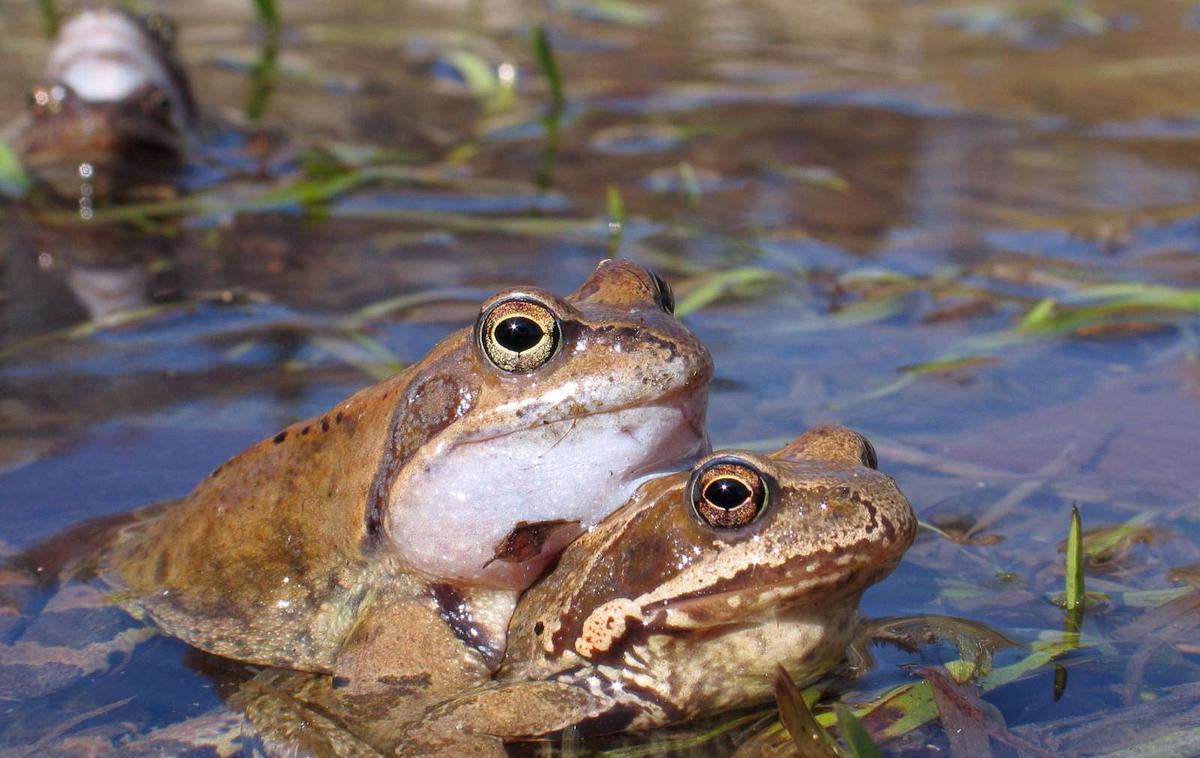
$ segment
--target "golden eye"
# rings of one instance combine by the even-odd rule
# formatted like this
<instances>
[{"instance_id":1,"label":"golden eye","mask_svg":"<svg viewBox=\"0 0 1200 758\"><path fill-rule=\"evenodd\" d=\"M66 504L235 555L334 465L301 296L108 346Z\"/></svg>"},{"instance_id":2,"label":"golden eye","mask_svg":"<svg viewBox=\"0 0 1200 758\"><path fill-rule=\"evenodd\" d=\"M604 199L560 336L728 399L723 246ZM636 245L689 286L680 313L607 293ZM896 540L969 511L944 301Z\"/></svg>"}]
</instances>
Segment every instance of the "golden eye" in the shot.
<instances>
[{"instance_id":1,"label":"golden eye","mask_svg":"<svg viewBox=\"0 0 1200 758\"><path fill-rule=\"evenodd\" d=\"M766 481L760 472L748 463L738 458L725 457L711 460L692 473L688 486L689 500L697 515L707 524L715 528L730 529L741 527L751 522L764 510L768 500L768 489Z\"/></svg>"},{"instance_id":2,"label":"golden eye","mask_svg":"<svg viewBox=\"0 0 1200 758\"><path fill-rule=\"evenodd\" d=\"M526 298L514 298L496 303L481 315L477 325L477 337L481 350L491 363L501 370L516 373L527 373L545 364L555 354L560 342L560 327L556 315L542 303Z\"/></svg>"}]
</instances>

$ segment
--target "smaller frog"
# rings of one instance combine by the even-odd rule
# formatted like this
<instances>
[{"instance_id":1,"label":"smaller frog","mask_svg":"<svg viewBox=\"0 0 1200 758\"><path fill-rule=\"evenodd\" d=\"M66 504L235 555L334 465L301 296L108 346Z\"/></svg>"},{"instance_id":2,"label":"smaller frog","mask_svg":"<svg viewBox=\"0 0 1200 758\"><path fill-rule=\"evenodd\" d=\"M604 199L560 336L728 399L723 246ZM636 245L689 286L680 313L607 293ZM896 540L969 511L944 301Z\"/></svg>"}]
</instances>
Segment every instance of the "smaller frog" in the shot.
<instances>
[{"instance_id":1,"label":"smaller frog","mask_svg":"<svg viewBox=\"0 0 1200 758\"><path fill-rule=\"evenodd\" d=\"M781 663L798 682L829 672L843 657L854 631L860 594L892 571L916 535L916 515L891 478L877 471L875 453L864 437L840 426L818 426L769 457L743 451L724 451L707 456L690 471L649 481L626 505L568 547L554 571L524 594L510 622L508 655L492 683L437 705L403 733L396 746L402 755L504 755L502 741L546 736L573 726L585 734L645 729L691 719L769 699L774 668Z\"/></svg>"},{"instance_id":2,"label":"smaller frog","mask_svg":"<svg viewBox=\"0 0 1200 758\"><path fill-rule=\"evenodd\" d=\"M62 198L128 198L155 186L167 184L182 164L190 145L197 141L200 125L190 85L175 53L175 31L170 22L159 16L140 17L120 9L97 9L82 12L63 25L50 52L43 83L31 89L27 116L5 130L5 140L10 142L28 172Z\"/></svg>"},{"instance_id":3,"label":"smaller frog","mask_svg":"<svg viewBox=\"0 0 1200 758\"><path fill-rule=\"evenodd\" d=\"M510 620L508 654L493 680L478 678L474 686L437 704L415 688L374 697L348 696L327 678L269 669L240 691L233 704L246 712L268 754L285 754L299 743L311 755L374 754L503 755L502 740L535 739L575 725L584 733L605 733L661 726L770 699L774 667L780 663L800 682L834 669L856 632L858 600L865 588L889 575L915 536L916 516L892 479L877 471L876 453L863 436L842 427L820 425L768 457L738 450L712 453L689 470L647 481L624 506L566 548L555 568L523 594ZM450 647L438 651L446 669L459 667L462 656Z\"/></svg>"}]
</instances>

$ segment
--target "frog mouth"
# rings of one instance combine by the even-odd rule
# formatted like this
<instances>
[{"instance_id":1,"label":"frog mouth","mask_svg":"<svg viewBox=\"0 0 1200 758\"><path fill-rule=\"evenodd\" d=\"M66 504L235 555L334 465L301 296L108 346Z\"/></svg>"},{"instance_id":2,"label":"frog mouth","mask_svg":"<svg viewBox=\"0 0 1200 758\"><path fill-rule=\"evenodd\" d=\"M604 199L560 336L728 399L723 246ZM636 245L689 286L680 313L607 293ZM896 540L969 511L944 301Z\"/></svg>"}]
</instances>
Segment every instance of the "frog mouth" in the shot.
<instances>
[{"instance_id":1,"label":"frog mouth","mask_svg":"<svg viewBox=\"0 0 1200 758\"><path fill-rule=\"evenodd\" d=\"M838 565L833 561L824 561L812 572L806 570L813 560L810 555L788 561L797 568L804 563L804 576L790 566L782 570L784 575L774 580L760 581L733 579L727 587L715 592L698 592L681 596L645 609L645 615L653 620L646 627L653 631L718 627L733 624L753 624L769 618L784 619L790 613L812 607L818 603L851 599L857 604L857 595L892 572L901 559L902 549L893 557L888 559L866 555L845 565Z\"/></svg>"}]
</instances>

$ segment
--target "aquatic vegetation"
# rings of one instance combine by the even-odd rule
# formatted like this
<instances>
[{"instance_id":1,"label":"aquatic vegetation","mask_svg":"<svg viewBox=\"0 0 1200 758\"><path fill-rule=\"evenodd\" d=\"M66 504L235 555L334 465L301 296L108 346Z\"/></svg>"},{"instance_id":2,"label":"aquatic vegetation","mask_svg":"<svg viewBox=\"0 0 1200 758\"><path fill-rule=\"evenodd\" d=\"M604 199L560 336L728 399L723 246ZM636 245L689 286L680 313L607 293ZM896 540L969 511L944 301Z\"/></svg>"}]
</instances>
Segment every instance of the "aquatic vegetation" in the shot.
<instances>
[{"instance_id":1,"label":"aquatic vegetation","mask_svg":"<svg viewBox=\"0 0 1200 758\"><path fill-rule=\"evenodd\" d=\"M19 159L6 142L0 139L0 194L12 198L18 198L24 195L29 189L31 185L31 181L21 164Z\"/></svg>"}]
</instances>

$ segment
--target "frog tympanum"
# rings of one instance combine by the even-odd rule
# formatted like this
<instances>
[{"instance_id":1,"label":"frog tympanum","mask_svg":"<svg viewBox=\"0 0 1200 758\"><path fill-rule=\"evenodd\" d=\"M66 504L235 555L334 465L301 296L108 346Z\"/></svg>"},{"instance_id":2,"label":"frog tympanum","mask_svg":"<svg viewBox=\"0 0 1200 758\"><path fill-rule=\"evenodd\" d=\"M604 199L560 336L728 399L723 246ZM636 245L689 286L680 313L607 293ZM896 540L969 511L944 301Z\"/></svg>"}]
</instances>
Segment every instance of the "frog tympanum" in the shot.
<instances>
[{"instance_id":1,"label":"frog tympanum","mask_svg":"<svg viewBox=\"0 0 1200 758\"><path fill-rule=\"evenodd\" d=\"M523 595L510 620L508 653L495 677L419 712L374 701L340 698L328 681L269 671L239 696L265 744L280 752L299 738L313 755L332 755L376 750L411 755L504 755L502 741L545 736L573 726L585 734L642 729L686 720L769 699L774 668L781 664L800 682L830 671L843 657L856 625L858 600L865 589L889 574L914 538L917 519L891 478L875 470L875 453L863 436L841 427L821 426L767 457L740 450L713 453L688 470L644 483L627 504L565 548L557 566ZM315 704L320 717L297 715L295 697ZM333 726L339 720L354 737Z\"/></svg>"},{"instance_id":2,"label":"frog tympanum","mask_svg":"<svg viewBox=\"0 0 1200 758\"><path fill-rule=\"evenodd\" d=\"M517 596L572 539L622 504L646 477L677 467L709 450L703 426L712 364L705 347L672 314L671 292L664 281L633 263L606 261L566 299L533 287L504 291L485 302L474 326L449 336L405 372L350 397L321 416L292 425L219 466L185 498L129 518L92 564L122 606L148 616L166 633L207 651L242 661L334 674L352 684L347 691L387 689L416 677L429 692L452 691L495 669L503 652L506 626ZM461 670L445 666L437 651L465 646Z\"/></svg>"},{"instance_id":3,"label":"frog tympanum","mask_svg":"<svg viewBox=\"0 0 1200 758\"><path fill-rule=\"evenodd\" d=\"M122 197L166 180L181 165L189 143L195 140L199 128L196 108L186 76L174 53L174 29L164 17L140 17L119 9L86 10L63 25L50 52L43 83L31 89L27 116L6 130L6 136L28 172L65 198L79 197L83 185L89 197Z\"/></svg>"}]
</instances>

